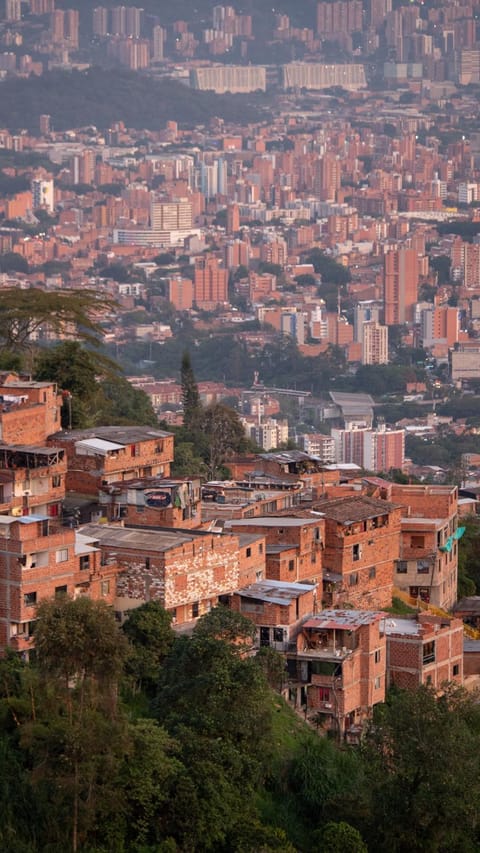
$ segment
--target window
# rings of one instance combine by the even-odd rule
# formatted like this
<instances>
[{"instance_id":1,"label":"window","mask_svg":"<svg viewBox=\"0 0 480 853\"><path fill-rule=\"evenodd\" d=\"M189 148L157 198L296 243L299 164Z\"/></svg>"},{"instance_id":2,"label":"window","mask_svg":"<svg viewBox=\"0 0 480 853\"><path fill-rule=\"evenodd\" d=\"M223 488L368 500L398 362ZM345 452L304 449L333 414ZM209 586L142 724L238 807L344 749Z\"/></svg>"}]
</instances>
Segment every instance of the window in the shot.
<instances>
[{"instance_id":1,"label":"window","mask_svg":"<svg viewBox=\"0 0 480 853\"><path fill-rule=\"evenodd\" d=\"M376 690L380 689L381 685L381 677L379 676L375 677L374 686Z\"/></svg>"},{"instance_id":2,"label":"window","mask_svg":"<svg viewBox=\"0 0 480 853\"><path fill-rule=\"evenodd\" d=\"M329 702L330 700L330 689L326 687L319 687L318 690L318 700L321 702Z\"/></svg>"},{"instance_id":3,"label":"window","mask_svg":"<svg viewBox=\"0 0 480 853\"><path fill-rule=\"evenodd\" d=\"M357 561L360 560L361 556L361 545L357 543L357 544L353 545L352 550L352 555L353 561Z\"/></svg>"},{"instance_id":4,"label":"window","mask_svg":"<svg viewBox=\"0 0 480 853\"><path fill-rule=\"evenodd\" d=\"M108 580L103 580L105 581L101 581L100 588L101 586L101 595L104 596L108 595L110 591L110 581Z\"/></svg>"},{"instance_id":5,"label":"window","mask_svg":"<svg viewBox=\"0 0 480 853\"><path fill-rule=\"evenodd\" d=\"M58 487L62 485L62 479L60 475L61 474L54 474L52 478L52 486L54 489L58 489Z\"/></svg>"},{"instance_id":6,"label":"window","mask_svg":"<svg viewBox=\"0 0 480 853\"><path fill-rule=\"evenodd\" d=\"M435 661L435 641L428 641L423 646L423 664L431 663Z\"/></svg>"},{"instance_id":7,"label":"window","mask_svg":"<svg viewBox=\"0 0 480 853\"><path fill-rule=\"evenodd\" d=\"M63 549L58 549L56 552L56 563L59 563L64 562L68 560L68 549L66 548L61 548Z\"/></svg>"},{"instance_id":8,"label":"window","mask_svg":"<svg viewBox=\"0 0 480 853\"><path fill-rule=\"evenodd\" d=\"M422 550L425 546L425 537L422 535L412 535L411 538L411 548L422 548Z\"/></svg>"},{"instance_id":9,"label":"window","mask_svg":"<svg viewBox=\"0 0 480 853\"><path fill-rule=\"evenodd\" d=\"M37 600L37 595L36 591L34 592L29 592L24 594L24 606L33 606L36 604Z\"/></svg>"},{"instance_id":10,"label":"window","mask_svg":"<svg viewBox=\"0 0 480 853\"><path fill-rule=\"evenodd\" d=\"M66 595L67 595L67 585L63 585L61 586L55 587L55 598L60 598Z\"/></svg>"},{"instance_id":11,"label":"window","mask_svg":"<svg viewBox=\"0 0 480 853\"><path fill-rule=\"evenodd\" d=\"M175 608L173 608L168 611L170 614L172 619L172 623L175 623L177 618L177 609Z\"/></svg>"},{"instance_id":12,"label":"window","mask_svg":"<svg viewBox=\"0 0 480 853\"><path fill-rule=\"evenodd\" d=\"M49 523L48 519L44 519L41 523L41 535L44 536L48 536L49 534Z\"/></svg>"},{"instance_id":13,"label":"window","mask_svg":"<svg viewBox=\"0 0 480 853\"><path fill-rule=\"evenodd\" d=\"M258 548L258 552L259 554L263 554L263 543L260 543Z\"/></svg>"},{"instance_id":14,"label":"window","mask_svg":"<svg viewBox=\"0 0 480 853\"><path fill-rule=\"evenodd\" d=\"M197 618L199 615L199 602L197 601L192 604L192 618Z\"/></svg>"},{"instance_id":15,"label":"window","mask_svg":"<svg viewBox=\"0 0 480 853\"><path fill-rule=\"evenodd\" d=\"M149 571L151 566L150 557L146 557L145 560L145 570L148 571Z\"/></svg>"},{"instance_id":16,"label":"window","mask_svg":"<svg viewBox=\"0 0 480 853\"><path fill-rule=\"evenodd\" d=\"M295 568L295 561L294 559L290 559L288 563L288 567L289 571L293 571Z\"/></svg>"},{"instance_id":17,"label":"window","mask_svg":"<svg viewBox=\"0 0 480 853\"><path fill-rule=\"evenodd\" d=\"M405 560L398 560L396 564L396 573L400 574L407 573L407 561Z\"/></svg>"},{"instance_id":18,"label":"window","mask_svg":"<svg viewBox=\"0 0 480 853\"><path fill-rule=\"evenodd\" d=\"M257 571L256 572L256 582L259 582L263 580L263 571L261 570Z\"/></svg>"},{"instance_id":19,"label":"window","mask_svg":"<svg viewBox=\"0 0 480 853\"><path fill-rule=\"evenodd\" d=\"M417 563L417 572L423 574L429 574L430 570L430 562L427 560L418 560Z\"/></svg>"},{"instance_id":20,"label":"window","mask_svg":"<svg viewBox=\"0 0 480 853\"><path fill-rule=\"evenodd\" d=\"M251 547L248 547L246 550L246 556L247 558L251 557Z\"/></svg>"},{"instance_id":21,"label":"window","mask_svg":"<svg viewBox=\"0 0 480 853\"><path fill-rule=\"evenodd\" d=\"M90 566L90 555L82 555L81 557L80 555L79 567L81 571L89 570Z\"/></svg>"},{"instance_id":22,"label":"window","mask_svg":"<svg viewBox=\"0 0 480 853\"><path fill-rule=\"evenodd\" d=\"M349 584L350 586L354 586L358 585L358 574L359 573L355 572L350 574L349 579Z\"/></svg>"},{"instance_id":23,"label":"window","mask_svg":"<svg viewBox=\"0 0 480 853\"><path fill-rule=\"evenodd\" d=\"M375 663L379 663L381 659L381 651L382 650L378 649L375 651L374 660L375 658Z\"/></svg>"},{"instance_id":24,"label":"window","mask_svg":"<svg viewBox=\"0 0 480 853\"><path fill-rule=\"evenodd\" d=\"M376 578L376 566L371 566L369 569L369 579L373 579Z\"/></svg>"},{"instance_id":25,"label":"window","mask_svg":"<svg viewBox=\"0 0 480 853\"><path fill-rule=\"evenodd\" d=\"M454 666L453 664L453 676L458 676L460 671L460 669L459 664L455 664Z\"/></svg>"},{"instance_id":26,"label":"window","mask_svg":"<svg viewBox=\"0 0 480 853\"><path fill-rule=\"evenodd\" d=\"M283 628L278 628L278 627L273 629L273 638L274 642L281 643L283 643L284 639L284 637Z\"/></svg>"},{"instance_id":27,"label":"window","mask_svg":"<svg viewBox=\"0 0 480 853\"><path fill-rule=\"evenodd\" d=\"M278 534L284 534L284 528L278 528Z\"/></svg>"}]
</instances>

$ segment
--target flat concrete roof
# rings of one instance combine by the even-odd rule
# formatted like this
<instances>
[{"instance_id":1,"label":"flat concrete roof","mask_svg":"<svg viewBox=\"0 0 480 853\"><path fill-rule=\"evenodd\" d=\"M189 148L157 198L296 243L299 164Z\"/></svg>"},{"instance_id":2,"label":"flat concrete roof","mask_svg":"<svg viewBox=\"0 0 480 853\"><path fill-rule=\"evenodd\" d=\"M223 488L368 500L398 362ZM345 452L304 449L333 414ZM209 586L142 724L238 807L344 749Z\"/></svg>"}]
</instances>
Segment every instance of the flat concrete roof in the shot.
<instances>
[{"instance_id":1,"label":"flat concrete roof","mask_svg":"<svg viewBox=\"0 0 480 853\"><path fill-rule=\"evenodd\" d=\"M373 624L385 617L385 613L378 611L342 610L325 610L319 614L309 618L303 625L304 628L314 628L320 630L352 630L363 626Z\"/></svg>"}]
</instances>

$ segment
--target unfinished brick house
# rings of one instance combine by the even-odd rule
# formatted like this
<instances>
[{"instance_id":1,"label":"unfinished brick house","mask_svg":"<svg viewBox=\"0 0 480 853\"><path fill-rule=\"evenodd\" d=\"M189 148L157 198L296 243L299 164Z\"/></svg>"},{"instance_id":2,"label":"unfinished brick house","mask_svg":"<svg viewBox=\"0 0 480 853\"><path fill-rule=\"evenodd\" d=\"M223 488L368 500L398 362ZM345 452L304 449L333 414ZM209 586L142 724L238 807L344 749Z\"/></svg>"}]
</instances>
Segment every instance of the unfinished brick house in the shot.
<instances>
[{"instance_id":1,"label":"unfinished brick house","mask_svg":"<svg viewBox=\"0 0 480 853\"><path fill-rule=\"evenodd\" d=\"M380 627L384 614L379 612L352 610L326 610L311 617L304 621L297 636L295 650L287 653L289 684L289 700L298 708L303 708L306 718L315 718L327 729L335 731L339 737L357 738L363 722L370 716L375 704L384 701L386 685L386 637L380 633Z\"/></svg>"},{"instance_id":2,"label":"unfinished brick house","mask_svg":"<svg viewBox=\"0 0 480 853\"><path fill-rule=\"evenodd\" d=\"M266 575L267 579L291 582L301 582L308 580L318 584L322 578L322 564L325 530L324 520L320 518L300 518L283 515L279 517L270 516L252 519L225 521L225 528L234 532L247 531L251 533L263 534L266 538Z\"/></svg>"},{"instance_id":3,"label":"unfinished brick house","mask_svg":"<svg viewBox=\"0 0 480 853\"><path fill-rule=\"evenodd\" d=\"M67 459L67 490L71 490L83 495L97 495L101 487L121 481L150 477L169 477L174 454L174 439L172 434L148 427L128 426L108 426L82 430L62 431L50 436L49 443L66 451Z\"/></svg>"},{"instance_id":4,"label":"unfinished brick house","mask_svg":"<svg viewBox=\"0 0 480 853\"><path fill-rule=\"evenodd\" d=\"M395 586L405 591L414 599L418 598L436 607L448 610L454 605L457 595L458 561L458 541L463 531L458 526L458 498L457 487L448 485L442 486L419 485L413 486L392 484L391 493L392 500L403 505L401 528L401 545L395 571Z\"/></svg>"},{"instance_id":5,"label":"unfinished brick house","mask_svg":"<svg viewBox=\"0 0 480 853\"><path fill-rule=\"evenodd\" d=\"M34 513L51 517L61 516L62 503L65 493L66 471L66 458L64 449L52 447L38 447L30 445L21 446L17 445L12 446L0 445L0 512L17 516Z\"/></svg>"},{"instance_id":6,"label":"unfinished brick house","mask_svg":"<svg viewBox=\"0 0 480 853\"><path fill-rule=\"evenodd\" d=\"M246 482L206 483L202 488L202 500L201 509L202 521L250 518L257 517L289 509L299 504L301 491L294 489L282 489L273 487L268 481L251 483Z\"/></svg>"},{"instance_id":7,"label":"unfinished brick house","mask_svg":"<svg viewBox=\"0 0 480 853\"><path fill-rule=\"evenodd\" d=\"M364 610L391 606L395 561L399 558L401 509L393 503L363 496L314 503L315 513L324 517L325 525L325 545L323 553L323 569L324 577L323 600L326 606L349 606Z\"/></svg>"},{"instance_id":8,"label":"unfinished brick house","mask_svg":"<svg viewBox=\"0 0 480 853\"><path fill-rule=\"evenodd\" d=\"M32 648L36 605L43 599L65 594L74 597L85 593L94 598L104 597L109 603L113 603L114 586L110 579L116 575L116 567L112 561L109 566L101 567L100 552L89 540L45 517L34 515L18 517L0 514L0 651L8 647L27 655Z\"/></svg>"},{"instance_id":9,"label":"unfinished brick house","mask_svg":"<svg viewBox=\"0 0 480 853\"><path fill-rule=\"evenodd\" d=\"M380 631L386 636L387 670L387 687L394 685L404 689L413 689L423 684L439 689L447 680L463 684L464 625L460 619L435 616L429 613L423 613L410 618L386 618L382 621Z\"/></svg>"},{"instance_id":10,"label":"unfinished brick house","mask_svg":"<svg viewBox=\"0 0 480 853\"><path fill-rule=\"evenodd\" d=\"M302 620L317 611L316 584L286 582L275 580L264 580L240 589L231 597L229 604L231 609L241 613L253 621L258 628L257 647L270 647L280 652L287 652L297 633Z\"/></svg>"},{"instance_id":11,"label":"unfinished brick house","mask_svg":"<svg viewBox=\"0 0 480 853\"><path fill-rule=\"evenodd\" d=\"M59 429L61 423L60 414L62 403L62 398L58 391L55 383L23 380L15 374L3 374L0 378L0 441L5 444L34 445L44 445L48 436Z\"/></svg>"},{"instance_id":12,"label":"unfinished brick house","mask_svg":"<svg viewBox=\"0 0 480 853\"><path fill-rule=\"evenodd\" d=\"M85 525L80 531L101 550L103 563L111 560L119 566L116 587L115 609L121 616L130 609L150 600L159 601L172 615L177 624L183 624L195 619L241 587L265 578L265 536L209 533L205 531L155 530L106 525Z\"/></svg>"},{"instance_id":13,"label":"unfinished brick house","mask_svg":"<svg viewBox=\"0 0 480 853\"><path fill-rule=\"evenodd\" d=\"M112 483L107 486L100 486L99 503L102 513L109 521L124 520L126 524L149 527L157 526L179 528L195 528L201 525L200 499L201 483L200 479L185 478L171 479L150 477Z\"/></svg>"}]
</instances>

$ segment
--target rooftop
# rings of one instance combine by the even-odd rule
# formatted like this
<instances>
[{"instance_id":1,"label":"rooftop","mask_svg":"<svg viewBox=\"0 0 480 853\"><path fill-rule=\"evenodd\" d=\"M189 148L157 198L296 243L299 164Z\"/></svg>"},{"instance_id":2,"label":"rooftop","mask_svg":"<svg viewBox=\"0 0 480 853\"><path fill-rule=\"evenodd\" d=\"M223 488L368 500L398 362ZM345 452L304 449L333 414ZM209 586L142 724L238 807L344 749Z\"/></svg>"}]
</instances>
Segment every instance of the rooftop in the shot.
<instances>
[{"instance_id":1,"label":"rooftop","mask_svg":"<svg viewBox=\"0 0 480 853\"><path fill-rule=\"evenodd\" d=\"M241 527L242 526L246 527L250 526L270 528L302 527L308 524L318 524L319 519L305 518L301 518L290 516L271 516L265 517L255 517L247 519L229 520L225 520L225 528Z\"/></svg>"},{"instance_id":2,"label":"rooftop","mask_svg":"<svg viewBox=\"0 0 480 853\"><path fill-rule=\"evenodd\" d=\"M347 526L355 522L361 521L377 517L381 515L385 515L397 508L397 505L390 502L365 496L350 497L327 500L315 503L315 511L322 513L325 518L331 519Z\"/></svg>"},{"instance_id":3,"label":"rooftop","mask_svg":"<svg viewBox=\"0 0 480 853\"><path fill-rule=\"evenodd\" d=\"M286 605L297 599L302 595L315 590L316 584L282 582L273 580L266 580L252 584L238 591L238 594L244 598L249 598L263 601L275 604Z\"/></svg>"},{"instance_id":4,"label":"rooftop","mask_svg":"<svg viewBox=\"0 0 480 853\"><path fill-rule=\"evenodd\" d=\"M149 427L129 426L104 426L89 429L77 430L65 430L55 433L51 438L63 441L78 442L82 441L89 442L96 439L115 443L122 447L144 441L169 437L173 434L171 433Z\"/></svg>"},{"instance_id":5,"label":"rooftop","mask_svg":"<svg viewBox=\"0 0 480 853\"><path fill-rule=\"evenodd\" d=\"M113 548L163 552L189 542L192 542L194 537L171 530L149 530L141 528L126 528L113 525L102 525L88 524L79 529L82 535L102 545Z\"/></svg>"},{"instance_id":6,"label":"rooftop","mask_svg":"<svg viewBox=\"0 0 480 853\"><path fill-rule=\"evenodd\" d=\"M324 610L319 614L310 618L303 624L303 628L308 628L320 630L354 630L366 625L374 624L384 618L385 614L379 611L341 610Z\"/></svg>"}]
</instances>

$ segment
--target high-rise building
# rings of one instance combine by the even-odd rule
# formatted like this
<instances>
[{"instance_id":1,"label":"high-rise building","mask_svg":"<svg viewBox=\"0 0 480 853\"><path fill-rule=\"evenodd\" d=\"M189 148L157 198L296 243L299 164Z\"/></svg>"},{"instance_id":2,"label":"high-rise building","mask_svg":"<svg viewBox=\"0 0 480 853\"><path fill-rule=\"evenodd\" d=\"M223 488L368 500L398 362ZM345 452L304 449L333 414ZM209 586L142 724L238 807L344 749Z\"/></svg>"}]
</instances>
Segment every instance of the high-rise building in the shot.
<instances>
[{"instance_id":1,"label":"high-rise building","mask_svg":"<svg viewBox=\"0 0 480 853\"><path fill-rule=\"evenodd\" d=\"M152 32L152 61L157 62L163 60L164 56L164 45L166 38L166 33L165 29L160 26L154 26Z\"/></svg>"},{"instance_id":2,"label":"high-rise building","mask_svg":"<svg viewBox=\"0 0 480 853\"><path fill-rule=\"evenodd\" d=\"M165 202L152 201L150 213L150 219L152 230L159 231L180 231L192 229L192 203L186 200Z\"/></svg>"},{"instance_id":3,"label":"high-rise building","mask_svg":"<svg viewBox=\"0 0 480 853\"><path fill-rule=\"evenodd\" d=\"M30 15L41 15L50 14L55 11L55 0L30 0Z\"/></svg>"},{"instance_id":4,"label":"high-rise building","mask_svg":"<svg viewBox=\"0 0 480 853\"><path fill-rule=\"evenodd\" d=\"M225 269L221 267L217 258L211 255L204 255L195 259L195 266L194 289L194 301L198 308L205 310L214 310L217 306L227 302L227 273Z\"/></svg>"},{"instance_id":5,"label":"high-rise building","mask_svg":"<svg viewBox=\"0 0 480 853\"><path fill-rule=\"evenodd\" d=\"M105 37L108 33L108 9L105 7L96 7L93 11L93 20L92 24L93 30L93 34L96 36Z\"/></svg>"},{"instance_id":6,"label":"high-rise building","mask_svg":"<svg viewBox=\"0 0 480 853\"><path fill-rule=\"evenodd\" d=\"M65 11L64 34L65 39L68 43L68 46L72 48L77 49L79 45L79 10L69 9Z\"/></svg>"},{"instance_id":7,"label":"high-rise building","mask_svg":"<svg viewBox=\"0 0 480 853\"><path fill-rule=\"evenodd\" d=\"M21 0L5 0L5 20L8 22L15 22L21 20Z\"/></svg>"},{"instance_id":8,"label":"high-rise building","mask_svg":"<svg viewBox=\"0 0 480 853\"><path fill-rule=\"evenodd\" d=\"M111 13L111 33L114 35L118 35L122 36L126 34L126 6L120 6L112 8Z\"/></svg>"},{"instance_id":9,"label":"high-rise building","mask_svg":"<svg viewBox=\"0 0 480 853\"><path fill-rule=\"evenodd\" d=\"M362 359L362 364L366 365L381 364L388 364L388 327L380 324L374 320L372 320L363 324Z\"/></svg>"},{"instance_id":10,"label":"high-rise building","mask_svg":"<svg viewBox=\"0 0 480 853\"><path fill-rule=\"evenodd\" d=\"M51 116L47 114L42 114L39 118L39 129L42 136L50 134L51 129Z\"/></svg>"},{"instance_id":11,"label":"high-rise building","mask_svg":"<svg viewBox=\"0 0 480 853\"><path fill-rule=\"evenodd\" d=\"M130 37L136 38L140 38L141 32L143 9L132 6L126 7L125 18L125 34Z\"/></svg>"},{"instance_id":12,"label":"high-rise building","mask_svg":"<svg viewBox=\"0 0 480 853\"><path fill-rule=\"evenodd\" d=\"M384 316L386 325L400 325L413 321L414 307L418 299L418 252L414 249L402 248L397 250L386 252L384 259Z\"/></svg>"},{"instance_id":13,"label":"high-rise building","mask_svg":"<svg viewBox=\"0 0 480 853\"><path fill-rule=\"evenodd\" d=\"M36 178L31 181L32 203L33 210L40 208L46 209L51 214L54 210L54 183L53 179L46 179Z\"/></svg>"}]
</instances>

